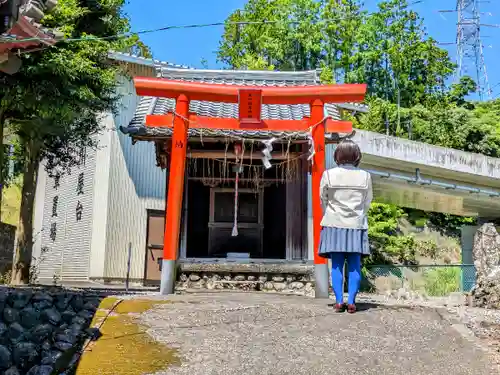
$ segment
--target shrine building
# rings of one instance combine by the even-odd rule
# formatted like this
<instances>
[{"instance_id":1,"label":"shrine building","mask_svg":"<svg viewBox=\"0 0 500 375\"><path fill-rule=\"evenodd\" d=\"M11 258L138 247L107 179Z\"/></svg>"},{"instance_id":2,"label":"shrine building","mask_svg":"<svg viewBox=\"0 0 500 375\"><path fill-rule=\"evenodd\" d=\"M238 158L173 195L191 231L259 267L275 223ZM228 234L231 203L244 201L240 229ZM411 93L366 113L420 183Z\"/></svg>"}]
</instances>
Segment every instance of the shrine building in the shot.
<instances>
[{"instance_id":1,"label":"shrine building","mask_svg":"<svg viewBox=\"0 0 500 375\"><path fill-rule=\"evenodd\" d=\"M219 279L259 289L266 278L291 276L293 280L315 281L328 285L326 263L313 253L319 239L319 180L325 167L333 166L333 150L338 141L353 134L352 123L342 120L347 113L366 110L364 106L355 104L363 101L366 85L320 85L318 71L292 72L214 70L194 69L113 52L109 59L123 66L130 76L119 77L119 89L122 96L118 113L102 119L105 130L99 137L98 149L82 150L80 165L68 174L55 179L49 177L41 166L36 196L34 226L35 240L34 259L39 265L39 281L81 284L124 282L128 271L132 283L161 285L162 293L171 293L175 281L184 286L203 287L210 281L214 289Z\"/></svg>"}]
</instances>

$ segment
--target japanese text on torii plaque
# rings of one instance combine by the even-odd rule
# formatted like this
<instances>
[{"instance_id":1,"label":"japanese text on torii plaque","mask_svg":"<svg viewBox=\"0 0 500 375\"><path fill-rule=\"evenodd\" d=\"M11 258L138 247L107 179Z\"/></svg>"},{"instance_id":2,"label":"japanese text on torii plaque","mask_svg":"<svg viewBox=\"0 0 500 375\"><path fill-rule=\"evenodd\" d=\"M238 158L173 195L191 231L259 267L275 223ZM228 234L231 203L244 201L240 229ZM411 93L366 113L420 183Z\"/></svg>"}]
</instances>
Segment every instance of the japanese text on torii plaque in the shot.
<instances>
[{"instance_id":1,"label":"japanese text on torii plaque","mask_svg":"<svg viewBox=\"0 0 500 375\"><path fill-rule=\"evenodd\" d=\"M239 89L239 116L240 124L244 126L246 124L257 124L261 123L262 105L262 90L249 88L247 89Z\"/></svg>"}]
</instances>

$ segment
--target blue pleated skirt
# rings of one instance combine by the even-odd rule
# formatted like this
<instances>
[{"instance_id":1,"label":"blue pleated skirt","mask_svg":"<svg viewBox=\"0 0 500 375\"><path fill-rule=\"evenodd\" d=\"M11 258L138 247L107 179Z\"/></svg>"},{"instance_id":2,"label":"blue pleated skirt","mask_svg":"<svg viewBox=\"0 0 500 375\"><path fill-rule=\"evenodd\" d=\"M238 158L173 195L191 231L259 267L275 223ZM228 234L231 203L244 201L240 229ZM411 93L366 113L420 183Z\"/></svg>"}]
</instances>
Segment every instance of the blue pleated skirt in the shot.
<instances>
[{"instance_id":1,"label":"blue pleated skirt","mask_svg":"<svg viewBox=\"0 0 500 375\"><path fill-rule=\"evenodd\" d=\"M368 229L362 229L338 228L332 227L322 227L320 236L319 253L320 257L330 258L330 254L335 252L348 253L359 253L363 255L370 255L370 249L368 237Z\"/></svg>"}]
</instances>

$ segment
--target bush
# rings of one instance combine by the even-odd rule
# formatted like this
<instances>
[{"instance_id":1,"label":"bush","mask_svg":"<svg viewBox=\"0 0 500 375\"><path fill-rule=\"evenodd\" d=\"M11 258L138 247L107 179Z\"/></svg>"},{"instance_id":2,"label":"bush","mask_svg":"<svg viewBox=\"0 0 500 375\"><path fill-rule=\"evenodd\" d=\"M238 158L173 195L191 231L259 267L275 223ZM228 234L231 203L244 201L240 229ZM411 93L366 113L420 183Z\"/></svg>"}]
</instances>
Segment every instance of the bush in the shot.
<instances>
[{"instance_id":1,"label":"bush","mask_svg":"<svg viewBox=\"0 0 500 375\"><path fill-rule=\"evenodd\" d=\"M438 258L440 250L434 240L424 240L422 241L417 241L416 245L416 253L422 256L427 257L428 257L434 260Z\"/></svg>"},{"instance_id":2,"label":"bush","mask_svg":"<svg viewBox=\"0 0 500 375\"><path fill-rule=\"evenodd\" d=\"M0 284L10 284L12 271L10 270L12 269L8 269L2 274L0 274Z\"/></svg>"}]
</instances>

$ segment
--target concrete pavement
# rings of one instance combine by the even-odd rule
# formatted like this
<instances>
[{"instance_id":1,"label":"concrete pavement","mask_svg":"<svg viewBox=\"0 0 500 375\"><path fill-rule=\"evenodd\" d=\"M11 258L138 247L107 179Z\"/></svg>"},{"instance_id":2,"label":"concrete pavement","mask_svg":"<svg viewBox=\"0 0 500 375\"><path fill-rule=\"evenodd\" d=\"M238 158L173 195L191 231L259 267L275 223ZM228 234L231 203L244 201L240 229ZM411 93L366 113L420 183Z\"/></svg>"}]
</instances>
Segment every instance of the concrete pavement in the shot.
<instances>
[{"instance_id":1,"label":"concrete pavement","mask_svg":"<svg viewBox=\"0 0 500 375\"><path fill-rule=\"evenodd\" d=\"M488 375L498 373L498 369L492 358L473 341L467 339L434 309L418 307L410 308L369 304L360 306L363 310L354 315L334 313L329 301L300 297L258 293L211 293L182 295L169 297L175 303L162 305L142 315L141 320L150 327L149 333L157 340L173 348L178 348L182 361L181 367L172 367L159 374L201 374L205 375L234 374L251 374L268 375L295 374L320 375L325 374L366 375L436 375L445 373L456 375Z\"/></svg>"}]
</instances>

